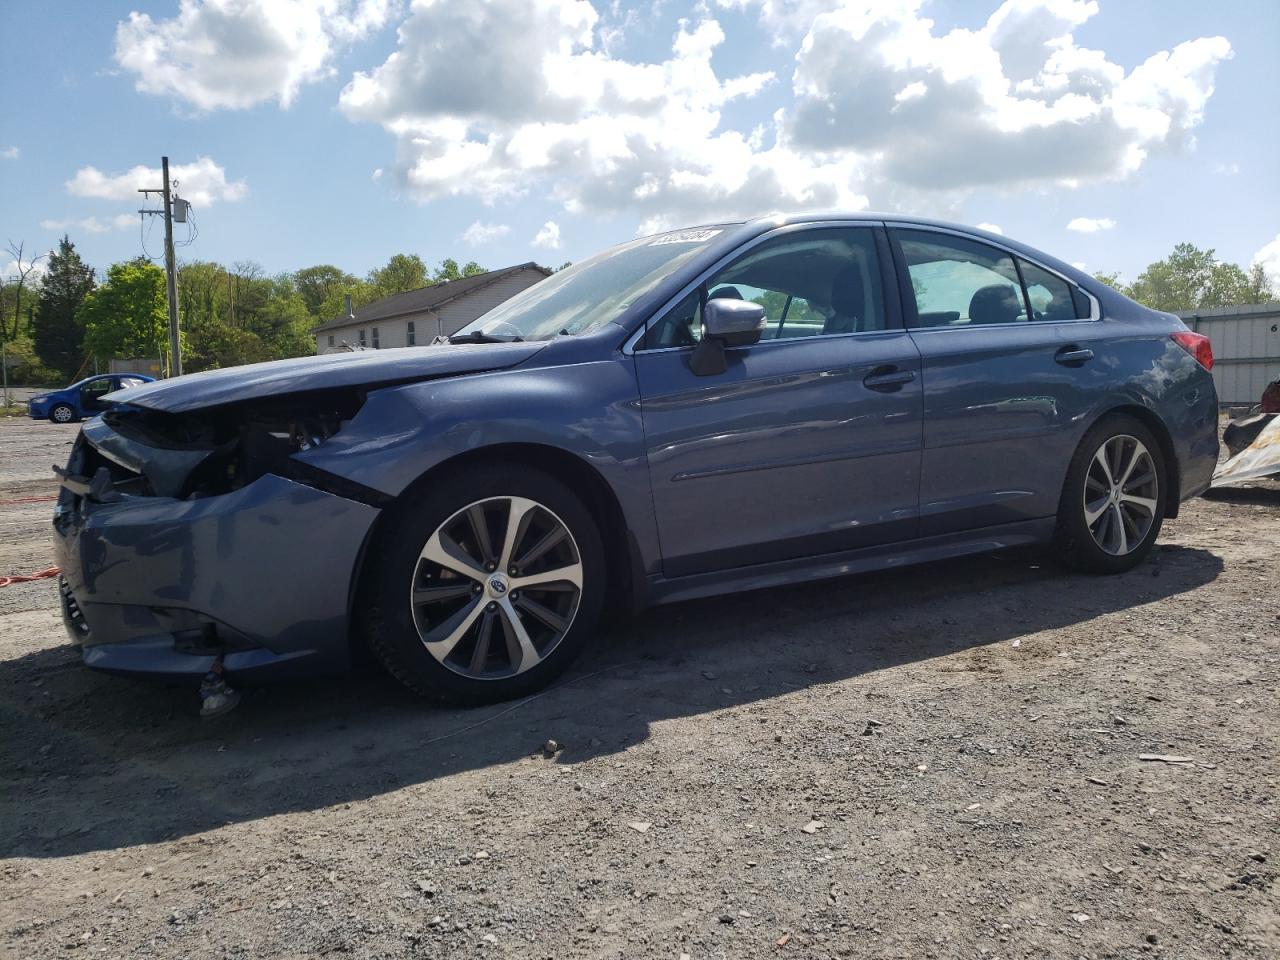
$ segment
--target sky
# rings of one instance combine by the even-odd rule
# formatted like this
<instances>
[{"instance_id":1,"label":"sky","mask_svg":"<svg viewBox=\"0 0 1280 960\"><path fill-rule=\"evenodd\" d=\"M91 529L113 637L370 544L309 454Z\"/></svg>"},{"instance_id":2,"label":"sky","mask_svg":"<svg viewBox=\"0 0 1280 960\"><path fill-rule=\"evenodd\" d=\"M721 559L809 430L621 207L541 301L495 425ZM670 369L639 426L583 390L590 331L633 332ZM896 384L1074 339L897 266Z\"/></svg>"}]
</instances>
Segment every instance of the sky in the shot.
<instances>
[{"instance_id":1,"label":"sky","mask_svg":"<svg viewBox=\"0 0 1280 960\"><path fill-rule=\"evenodd\" d=\"M608 0L181 0L3 2L1 47L9 79L0 124L0 239L46 252L64 232L99 272L113 261L163 253L159 218L139 218L139 187L158 185L160 155L169 155L178 193L192 203L194 226L176 226L180 260L255 261L271 274L329 262L361 276L399 252L500 266L532 260L554 266L640 234L670 227L805 209L871 210L931 216L995 229L1069 261L1130 279L1185 240L1245 266L1258 259L1280 281L1280 126L1273 117L1280 76L1280 4L1273 0L861 0L683 0L630 4ZM13 257L2 254L0 274L14 273Z\"/></svg>"}]
</instances>

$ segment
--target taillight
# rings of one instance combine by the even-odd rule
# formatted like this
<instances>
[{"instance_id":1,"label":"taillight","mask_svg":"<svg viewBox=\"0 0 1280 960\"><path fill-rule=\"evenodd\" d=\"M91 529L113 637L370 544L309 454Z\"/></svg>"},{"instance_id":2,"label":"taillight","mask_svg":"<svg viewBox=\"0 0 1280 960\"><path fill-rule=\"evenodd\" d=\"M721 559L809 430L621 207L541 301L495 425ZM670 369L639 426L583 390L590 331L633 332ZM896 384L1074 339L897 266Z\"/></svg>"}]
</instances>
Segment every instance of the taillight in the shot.
<instances>
[{"instance_id":1,"label":"taillight","mask_svg":"<svg viewBox=\"0 0 1280 960\"><path fill-rule=\"evenodd\" d=\"M1171 338L1190 354L1207 370L1212 370L1214 360L1210 338L1196 332L1184 331L1172 333Z\"/></svg>"}]
</instances>

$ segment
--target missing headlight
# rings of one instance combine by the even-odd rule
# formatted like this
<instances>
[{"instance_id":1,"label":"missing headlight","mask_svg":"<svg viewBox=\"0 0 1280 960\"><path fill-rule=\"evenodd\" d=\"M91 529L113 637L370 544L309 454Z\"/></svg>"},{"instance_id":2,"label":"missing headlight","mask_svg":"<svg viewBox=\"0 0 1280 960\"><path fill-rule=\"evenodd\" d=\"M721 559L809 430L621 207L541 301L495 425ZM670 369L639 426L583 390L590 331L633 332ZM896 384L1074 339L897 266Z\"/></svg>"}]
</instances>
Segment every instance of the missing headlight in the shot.
<instances>
[{"instance_id":1,"label":"missing headlight","mask_svg":"<svg viewBox=\"0 0 1280 960\"><path fill-rule=\"evenodd\" d=\"M164 413L121 405L105 414L102 421L137 447L140 472L152 478L158 494L190 499L220 495L246 486L265 474L288 472L292 455L324 444L340 431L362 406L366 395L359 389L342 389L297 394L181 414ZM180 476L172 477L172 468L179 460L184 466ZM159 484L154 480L163 474L166 482Z\"/></svg>"}]
</instances>

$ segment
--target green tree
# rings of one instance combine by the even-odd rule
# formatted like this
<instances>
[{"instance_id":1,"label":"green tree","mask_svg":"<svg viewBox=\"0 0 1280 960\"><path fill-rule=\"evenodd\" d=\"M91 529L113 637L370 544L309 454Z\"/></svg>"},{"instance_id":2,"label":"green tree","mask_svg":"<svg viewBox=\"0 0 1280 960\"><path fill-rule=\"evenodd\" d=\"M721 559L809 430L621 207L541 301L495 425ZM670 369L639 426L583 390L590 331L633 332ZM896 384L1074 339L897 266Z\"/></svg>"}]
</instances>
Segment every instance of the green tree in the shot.
<instances>
[{"instance_id":1,"label":"green tree","mask_svg":"<svg viewBox=\"0 0 1280 960\"><path fill-rule=\"evenodd\" d=\"M40 294L31 323L34 348L41 361L48 367L66 376L72 376L79 370L83 360L82 343L85 322L80 315L82 305L95 286L93 271L80 257L68 237L64 235L56 252L50 253L47 271L42 281Z\"/></svg>"},{"instance_id":2,"label":"green tree","mask_svg":"<svg viewBox=\"0 0 1280 960\"><path fill-rule=\"evenodd\" d=\"M345 298L349 294L352 299L352 308L356 309L380 299L384 296L375 285L358 280L333 290L321 306L316 318L321 323L330 321L346 315Z\"/></svg>"},{"instance_id":3,"label":"green tree","mask_svg":"<svg viewBox=\"0 0 1280 960\"><path fill-rule=\"evenodd\" d=\"M474 261L470 261L460 268L456 260L446 257L434 271L432 277L433 282L449 281L485 273L486 269Z\"/></svg>"},{"instance_id":4,"label":"green tree","mask_svg":"<svg viewBox=\"0 0 1280 960\"><path fill-rule=\"evenodd\" d=\"M1254 262L1248 272L1247 284L1245 292L1246 299L1241 302L1258 304L1275 302L1280 299L1280 292L1267 275L1262 263Z\"/></svg>"},{"instance_id":5,"label":"green tree","mask_svg":"<svg viewBox=\"0 0 1280 960\"><path fill-rule=\"evenodd\" d=\"M1213 249L1202 250L1189 243L1179 243L1169 256L1148 266L1124 292L1133 299L1155 309L1172 312L1247 303L1269 302L1276 293L1261 270L1246 271L1234 263L1219 261Z\"/></svg>"},{"instance_id":6,"label":"green tree","mask_svg":"<svg viewBox=\"0 0 1280 960\"><path fill-rule=\"evenodd\" d=\"M80 310L84 325L84 350L87 355L102 358L167 357L168 341L166 283L164 271L143 257L114 265L108 269L106 282L87 296Z\"/></svg>"},{"instance_id":7,"label":"green tree","mask_svg":"<svg viewBox=\"0 0 1280 960\"><path fill-rule=\"evenodd\" d=\"M1116 273L1097 272L1093 274L1094 279L1106 285L1123 294L1128 295L1129 288L1120 279L1120 275Z\"/></svg>"},{"instance_id":8,"label":"green tree","mask_svg":"<svg viewBox=\"0 0 1280 960\"><path fill-rule=\"evenodd\" d=\"M16 242L9 240L6 248L9 255L13 258L15 274L11 277L0 276L0 340L16 340L22 331L24 317L29 319L39 292L39 275L36 271L39 263L47 255L43 254L29 258L25 256L25 241Z\"/></svg>"},{"instance_id":9,"label":"green tree","mask_svg":"<svg viewBox=\"0 0 1280 960\"><path fill-rule=\"evenodd\" d=\"M428 285L427 269L425 264L417 254L396 254L391 257L385 266L371 271L367 282L377 289L380 297L384 297L421 288Z\"/></svg>"},{"instance_id":10,"label":"green tree","mask_svg":"<svg viewBox=\"0 0 1280 960\"><path fill-rule=\"evenodd\" d=\"M294 285L308 312L319 322L332 318L322 316L321 307L336 293L340 299L343 288L348 287L358 282L357 278L333 265L323 264L297 270L293 275Z\"/></svg>"}]
</instances>

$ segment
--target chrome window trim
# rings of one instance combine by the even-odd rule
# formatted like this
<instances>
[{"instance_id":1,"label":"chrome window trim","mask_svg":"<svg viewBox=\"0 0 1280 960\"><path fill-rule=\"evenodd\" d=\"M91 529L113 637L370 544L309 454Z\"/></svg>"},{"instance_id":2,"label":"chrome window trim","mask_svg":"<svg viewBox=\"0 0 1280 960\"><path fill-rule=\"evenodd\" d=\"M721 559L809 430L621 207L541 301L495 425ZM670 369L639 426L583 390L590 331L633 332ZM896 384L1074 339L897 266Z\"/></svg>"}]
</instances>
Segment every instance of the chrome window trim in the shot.
<instances>
[{"instance_id":1,"label":"chrome window trim","mask_svg":"<svg viewBox=\"0 0 1280 960\"><path fill-rule=\"evenodd\" d=\"M1062 324L1067 323L1082 323L1102 320L1100 302L1090 291L1052 267L1007 245L996 240L959 230L929 225L916 224L906 221L885 221L884 225L891 230L896 229L935 233L953 236L973 242L985 244L1031 264L1058 278L1087 296L1090 303L1090 316L1086 318L1075 318L1071 320L1049 321L1027 321L1031 323ZM1007 324L983 324L973 328L996 328L1010 326ZM953 327L938 328L919 327L907 329L916 330L943 329L957 329ZM968 324L963 327L970 328Z\"/></svg>"},{"instance_id":2,"label":"chrome window trim","mask_svg":"<svg viewBox=\"0 0 1280 960\"><path fill-rule=\"evenodd\" d=\"M857 221L813 221L787 225L772 229L728 252L655 310L625 342L621 350L625 356L676 351L691 351L693 346L679 346L638 349L636 345L647 333L652 324L672 309L716 272L741 255L767 240L797 232L810 230L857 227L871 229L885 226L883 221L858 220ZM752 346L771 343L781 343L885 333L904 328L887 328L881 330L823 334L791 338L762 340Z\"/></svg>"}]
</instances>

